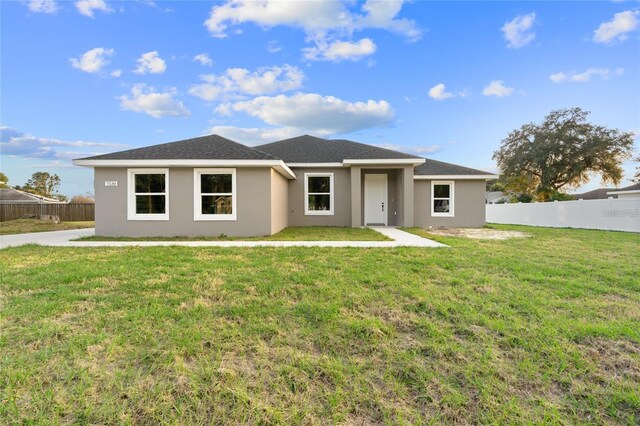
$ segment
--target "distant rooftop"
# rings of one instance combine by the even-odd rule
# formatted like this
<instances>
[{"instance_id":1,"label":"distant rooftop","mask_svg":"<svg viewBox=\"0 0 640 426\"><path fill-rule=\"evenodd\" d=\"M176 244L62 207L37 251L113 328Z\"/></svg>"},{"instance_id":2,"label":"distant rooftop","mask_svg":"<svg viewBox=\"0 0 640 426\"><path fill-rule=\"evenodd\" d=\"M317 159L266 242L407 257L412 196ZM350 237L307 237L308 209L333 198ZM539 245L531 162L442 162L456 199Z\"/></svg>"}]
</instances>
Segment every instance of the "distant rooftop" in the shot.
<instances>
[{"instance_id":1,"label":"distant rooftop","mask_svg":"<svg viewBox=\"0 0 640 426\"><path fill-rule=\"evenodd\" d=\"M0 188L0 204L63 204L60 200L50 198L14 189L15 188Z\"/></svg>"}]
</instances>

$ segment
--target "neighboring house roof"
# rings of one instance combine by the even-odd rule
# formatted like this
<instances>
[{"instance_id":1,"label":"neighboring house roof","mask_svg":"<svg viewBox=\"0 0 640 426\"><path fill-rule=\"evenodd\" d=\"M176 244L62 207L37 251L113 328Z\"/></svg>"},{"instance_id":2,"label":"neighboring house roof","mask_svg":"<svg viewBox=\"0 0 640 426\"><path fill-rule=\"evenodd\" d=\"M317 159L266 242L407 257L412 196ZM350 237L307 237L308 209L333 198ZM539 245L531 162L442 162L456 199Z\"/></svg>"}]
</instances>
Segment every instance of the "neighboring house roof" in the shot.
<instances>
[{"instance_id":1,"label":"neighboring house roof","mask_svg":"<svg viewBox=\"0 0 640 426\"><path fill-rule=\"evenodd\" d=\"M498 176L488 172L453 164L430 159L425 159L425 163L418 166L414 169L414 174L418 176L465 176L490 179L499 177Z\"/></svg>"},{"instance_id":2,"label":"neighboring house roof","mask_svg":"<svg viewBox=\"0 0 640 426\"><path fill-rule=\"evenodd\" d=\"M0 204L64 204L59 200L38 195L29 193L11 188L2 188L0 191Z\"/></svg>"},{"instance_id":3,"label":"neighboring house roof","mask_svg":"<svg viewBox=\"0 0 640 426\"><path fill-rule=\"evenodd\" d=\"M489 191L485 193L485 199L486 203L495 203L504 200L504 201L508 201L509 197L503 192L499 191Z\"/></svg>"},{"instance_id":4,"label":"neighboring house roof","mask_svg":"<svg viewBox=\"0 0 640 426\"><path fill-rule=\"evenodd\" d=\"M308 135L301 136L275 142L258 146L257 148L276 157L281 159L287 163L341 163L345 160L352 159L382 159L386 160L403 159L413 159L420 160L421 157L347 140L332 140L315 137Z\"/></svg>"},{"instance_id":5,"label":"neighboring house roof","mask_svg":"<svg viewBox=\"0 0 640 426\"><path fill-rule=\"evenodd\" d=\"M639 183L637 184L636 184L621 188L612 190L606 193L609 195L626 194L633 194L640 193L640 183Z\"/></svg>"},{"instance_id":6,"label":"neighboring house roof","mask_svg":"<svg viewBox=\"0 0 640 426\"><path fill-rule=\"evenodd\" d=\"M177 159L192 160L206 159L227 160L253 160L278 159L271 155L254 148L249 147L217 135L209 135L185 140L161 144L107 154L83 158L79 160L173 160Z\"/></svg>"},{"instance_id":7,"label":"neighboring house roof","mask_svg":"<svg viewBox=\"0 0 640 426\"><path fill-rule=\"evenodd\" d=\"M615 190L615 188L597 188L599 189L592 190L584 193L578 194L572 194L576 200L582 199L585 200L604 199L608 198L607 192Z\"/></svg>"}]
</instances>

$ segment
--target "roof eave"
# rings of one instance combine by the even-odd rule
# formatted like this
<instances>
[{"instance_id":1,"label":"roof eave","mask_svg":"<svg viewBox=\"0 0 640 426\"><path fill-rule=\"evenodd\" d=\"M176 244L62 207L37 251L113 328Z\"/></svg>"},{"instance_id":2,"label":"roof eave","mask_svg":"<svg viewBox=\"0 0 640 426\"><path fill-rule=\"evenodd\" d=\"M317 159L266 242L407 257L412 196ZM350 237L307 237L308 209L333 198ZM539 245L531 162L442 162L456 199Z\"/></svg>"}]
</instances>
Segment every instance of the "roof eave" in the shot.
<instances>
[{"instance_id":1,"label":"roof eave","mask_svg":"<svg viewBox=\"0 0 640 426\"><path fill-rule=\"evenodd\" d=\"M465 175L459 174L457 175L414 175L414 179L419 180L440 180L444 179L453 180L484 180L495 179L499 178L499 175L492 174L472 175L473 174Z\"/></svg>"},{"instance_id":2,"label":"roof eave","mask_svg":"<svg viewBox=\"0 0 640 426\"><path fill-rule=\"evenodd\" d=\"M640 194L640 189L636 190L627 190L613 191L607 192L607 195L611 195L628 194Z\"/></svg>"},{"instance_id":3,"label":"roof eave","mask_svg":"<svg viewBox=\"0 0 640 426\"><path fill-rule=\"evenodd\" d=\"M73 164L77 166L88 167L271 167L288 179L296 179L295 173L281 160L248 160L194 159L95 159L88 158L73 160Z\"/></svg>"},{"instance_id":4,"label":"roof eave","mask_svg":"<svg viewBox=\"0 0 640 426\"><path fill-rule=\"evenodd\" d=\"M409 165L419 165L425 163L426 160L423 158L401 158L397 159L344 159L342 164L346 166L355 165L390 165L394 164Z\"/></svg>"}]
</instances>

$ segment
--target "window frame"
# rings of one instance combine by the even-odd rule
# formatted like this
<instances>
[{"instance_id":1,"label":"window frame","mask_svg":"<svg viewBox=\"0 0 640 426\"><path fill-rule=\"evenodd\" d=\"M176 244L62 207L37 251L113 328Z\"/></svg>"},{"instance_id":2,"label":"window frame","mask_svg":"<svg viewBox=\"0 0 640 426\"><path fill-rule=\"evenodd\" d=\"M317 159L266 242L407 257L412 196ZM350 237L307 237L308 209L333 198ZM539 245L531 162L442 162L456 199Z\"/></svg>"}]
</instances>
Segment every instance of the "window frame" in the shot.
<instances>
[{"instance_id":1,"label":"window frame","mask_svg":"<svg viewBox=\"0 0 640 426\"><path fill-rule=\"evenodd\" d=\"M194 221L237 221L237 196L236 173L236 168L194 168L194 176L193 174L194 188L193 194L194 196ZM232 193L201 193L201 180L200 178L202 174L207 175L207 174L220 175L231 174L232 189ZM232 199L232 214L202 214L202 195L210 196L221 195L231 195Z\"/></svg>"},{"instance_id":2,"label":"window frame","mask_svg":"<svg viewBox=\"0 0 640 426\"><path fill-rule=\"evenodd\" d=\"M334 215L334 173L324 172L319 172L315 173L304 173L304 207L305 215L312 216L320 215L325 216ZM325 195L328 193L309 193L309 177L329 177L330 181L330 190L329 194L330 198L330 210L309 210L309 195Z\"/></svg>"},{"instance_id":3,"label":"window frame","mask_svg":"<svg viewBox=\"0 0 640 426\"><path fill-rule=\"evenodd\" d=\"M448 180L446 181L431 181L430 211L432 217L454 217L455 215L454 211L455 203L455 181ZM435 185L449 185L450 191L449 197L435 197L435 191L434 189ZM437 200L449 200L449 212L434 212L434 202Z\"/></svg>"},{"instance_id":4,"label":"window frame","mask_svg":"<svg viewBox=\"0 0 640 426\"><path fill-rule=\"evenodd\" d=\"M131 221L164 221L169 220L169 182L169 168L129 168L127 172L127 219ZM135 191L135 174L165 174L165 193L141 193L139 194L161 195L165 195L165 213L136 213L136 195L139 195Z\"/></svg>"}]
</instances>

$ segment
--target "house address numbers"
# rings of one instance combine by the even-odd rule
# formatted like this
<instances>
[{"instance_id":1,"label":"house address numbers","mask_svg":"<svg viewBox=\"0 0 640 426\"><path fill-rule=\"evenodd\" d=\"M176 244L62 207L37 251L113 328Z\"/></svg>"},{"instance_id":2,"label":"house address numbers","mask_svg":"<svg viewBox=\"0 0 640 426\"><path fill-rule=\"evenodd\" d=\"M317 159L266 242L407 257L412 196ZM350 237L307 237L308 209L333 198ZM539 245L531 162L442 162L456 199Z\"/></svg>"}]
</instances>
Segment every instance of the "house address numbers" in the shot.
<instances>
[{"instance_id":1,"label":"house address numbers","mask_svg":"<svg viewBox=\"0 0 640 426\"><path fill-rule=\"evenodd\" d=\"M105 186L108 187L114 187L118 186L118 181L105 181Z\"/></svg>"}]
</instances>

